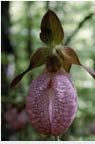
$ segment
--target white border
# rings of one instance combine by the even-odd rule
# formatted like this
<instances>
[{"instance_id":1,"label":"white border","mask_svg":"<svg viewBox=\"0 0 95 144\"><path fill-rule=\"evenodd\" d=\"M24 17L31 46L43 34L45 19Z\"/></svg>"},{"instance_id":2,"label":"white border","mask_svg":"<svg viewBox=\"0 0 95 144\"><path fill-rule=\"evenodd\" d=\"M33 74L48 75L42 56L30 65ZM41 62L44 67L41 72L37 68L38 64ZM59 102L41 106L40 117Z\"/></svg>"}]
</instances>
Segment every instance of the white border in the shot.
<instances>
[{"instance_id":1,"label":"white border","mask_svg":"<svg viewBox=\"0 0 95 144\"><path fill-rule=\"evenodd\" d=\"M78 3L79 1L94 1L95 2L95 0L50 0L50 1L70 1L71 3L72 1L77 1ZM9 0L9 1L36 1L37 2L37 1L40 2L40 1L49 1L49 0ZM8 0L2 0L2 1L8 1ZM1 0L0 0L1 1Z\"/></svg>"},{"instance_id":2,"label":"white border","mask_svg":"<svg viewBox=\"0 0 95 144\"><path fill-rule=\"evenodd\" d=\"M18 141L2 141L2 144L14 144L12 143L17 144L28 144L26 143L31 144L95 144L95 141L20 141L22 142Z\"/></svg>"},{"instance_id":3,"label":"white border","mask_svg":"<svg viewBox=\"0 0 95 144\"><path fill-rule=\"evenodd\" d=\"M0 3L0 122L1 122L1 3ZM0 123L0 139L1 139L1 123ZM1 1L0 1L1 2Z\"/></svg>"},{"instance_id":4,"label":"white border","mask_svg":"<svg viewBox=\"0 0 95 144\"><path fill-rule=\"evenodd\" d=\"M0 143L5 144L14 144L12 143L17 144L28 144L26 143L31 144L31 143L34 144L39 144L37 143L42 144L46 144L44 143L49 144L95 144L95 141L1 141ZM86 0L77 0L79 1L75 0L61 0L63 1L71 1L69 2L74 1L78 1L76 2L83 1L88 1ZM1 2L0 4L0 21L1 19ZM1 20L0 22L0 39L1 37ZM1 113L1 96L0 98L0 115ZM0 83L1 81L1 66L0 68ZM1 82L0 84L0 95L1 93ZM26 0L16 0L17 1L28 1ZM0 132L0 141L1 139L1 130ZM95 3L95 0L87 0L90 1L94 1ZM1 40L0 42L0 49L1 47ZM48 1L46 0L40 0L42 1ZM1 115L0 117L0 123L1 121ZM1 58L0 60L0 65L1 63ZM1 129L1 124L0 126L0 131ZM8 1L6 0L1 0L4 1ZM39 3L41 1L39 0L38 0ZM11 1L15 1L15 0L11 0ZM33 0L31 1L35 1L37 0ZM55 0L51 0L51 1L55 1ZM57 1L61 1L59 0L57 0ZM0 55L1 57L1 52ZM29 0L30 1L32 0Z\"/></svg>"}]
</instances>

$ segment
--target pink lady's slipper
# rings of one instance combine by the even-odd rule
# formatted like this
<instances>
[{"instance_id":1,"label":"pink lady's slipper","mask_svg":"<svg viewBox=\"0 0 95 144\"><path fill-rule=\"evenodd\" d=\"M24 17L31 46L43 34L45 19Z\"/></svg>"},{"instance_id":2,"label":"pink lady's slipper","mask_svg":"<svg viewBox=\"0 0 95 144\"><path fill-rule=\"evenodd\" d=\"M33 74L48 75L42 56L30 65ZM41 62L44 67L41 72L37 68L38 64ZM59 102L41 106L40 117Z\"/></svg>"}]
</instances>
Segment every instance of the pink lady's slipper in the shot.
<instances>
[{"instance_id":1,"label":"pink lady's slipper","mask_svg":"<svg viewBox=\"0 0 95 144\"><path fill-rule=\"evenodd\" d=\"M15 107L11 107L9 108L8 108L4 115L4 118L6 122L6 128L14 131L19 131L23 129L28 122L29 121L28 116L26 112L26 110L22 109L21 111L17 111L19 110Z\"/></svg>"},{"instance_id":2,"label":"pink lady's slipper","mask_svg":"<svg viewBox=\"0 0 95 144\"><path fill-rule=\"evenodd\" d=\"M26 110L30 118L30 122L34 128L38 130L40 133L45 134L49 134L57 136L63 133L68 129L75 117L75 116L77 109L77 94L73 84L72 83L69 72L72 64L76 64L81 66L85 69L95 78L95 71L90 69L87 67L81 64L77 55L75 51L71 48L67 46L66 45L63 49L63 46L59 46L63 40L64 34L61 24L58 18L54 12L50 10L48 10L48 11L44 16L41 23L41 31L40 36L41 40L49 47L43 48L39 48L32 56L29 67L28 66L27 70L22 73L13 80L11 84L12 87L16 85L22 78L25 73L39 66L44 65L45 65L45 68L41 74L35 79L33 81L30 86L29 90L28 95L26 98Z\"/></svg>"}]
</instances>

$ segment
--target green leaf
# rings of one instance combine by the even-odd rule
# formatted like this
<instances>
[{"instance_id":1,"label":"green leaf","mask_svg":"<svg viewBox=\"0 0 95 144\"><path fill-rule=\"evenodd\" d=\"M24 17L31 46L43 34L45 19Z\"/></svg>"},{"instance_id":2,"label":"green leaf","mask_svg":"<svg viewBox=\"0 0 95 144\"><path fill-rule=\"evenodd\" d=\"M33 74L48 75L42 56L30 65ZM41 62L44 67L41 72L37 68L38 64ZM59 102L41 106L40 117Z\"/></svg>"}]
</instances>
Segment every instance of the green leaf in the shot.
<instances>
[{"instance_id":1,"label":"green leaf","mask_svg":"<svg viewBox=\"0 0 95 144\"><path fill-rule=\"evenodd\" d=\"M46 14L43 16L41 24L41 29L40 38L45 44L50 45L56 45L61 43L63 39L64 35L63 29L60 22L58 17L57 16L53 11L49 10L48 10Z\"/></svg>"},{"instance_id":2,"label":"green leaf","mask_svg":"<svg viewBox=\"0 0 95 144\"><path fill-rule=\"evenodd\" d=\"M25 71L20 74L15 78L14 79L11 83L11 88L15 86L23 77L26 73L33 69L38 67L46 63L47 56L49 55L49 49L47 48L38 48L40 49L36 50L36 52L32 55L29 66L28 67Z\"/></svg>"},{"instance_id":3,"label":"green leaf","mask_svg":"<svg viewBox=\"0 0 95 144\"><path fill-rule=\"evenodd\" d=\"M69 47L65 47L64 49L59 49L56 51L60 58L61 58L63 65L64 69L68 72L69 72L72 64L80 65L81 66L94 78L95 78L95 70L88 68L88 67L81 64L79 58L77 54L73 49Z\"/></svg>"}]
</instances>

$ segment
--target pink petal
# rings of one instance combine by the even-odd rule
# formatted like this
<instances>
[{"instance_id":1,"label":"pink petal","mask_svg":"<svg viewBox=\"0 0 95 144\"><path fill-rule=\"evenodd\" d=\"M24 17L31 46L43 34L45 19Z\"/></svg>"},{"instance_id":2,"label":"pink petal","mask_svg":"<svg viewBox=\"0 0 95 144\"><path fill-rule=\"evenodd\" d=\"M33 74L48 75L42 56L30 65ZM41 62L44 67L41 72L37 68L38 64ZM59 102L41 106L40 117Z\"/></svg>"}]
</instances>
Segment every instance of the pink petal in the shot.
<instances>
[{"instance_id":1,"label":"pink petal","mask_svg":"<svg viewBox=\"0 0 95 144\"><path fill-rule=\"evenodd\" d=\"M75 116L77 109L77 95L76 91L73 86L70 79L63 71L58 71L60 72L52 73L45 72L38 76L32 83L29 90L29 93L26 99L26 109L29 116L30 117L32 126L38 130L40 132L44 134L46 134L59 135L63 133L68 129L72 122Z\"/></svg>"}]
</instances>

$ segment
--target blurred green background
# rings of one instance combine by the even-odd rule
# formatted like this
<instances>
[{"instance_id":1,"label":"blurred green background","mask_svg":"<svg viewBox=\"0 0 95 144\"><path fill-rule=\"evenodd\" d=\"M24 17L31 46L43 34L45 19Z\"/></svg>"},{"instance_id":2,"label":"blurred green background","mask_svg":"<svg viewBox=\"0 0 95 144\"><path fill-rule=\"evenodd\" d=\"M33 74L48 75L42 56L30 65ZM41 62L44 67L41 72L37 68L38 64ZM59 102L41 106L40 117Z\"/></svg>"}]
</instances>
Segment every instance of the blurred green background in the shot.
<instances>
[{"instance_id":1,"label":"blurred green background","mask_svg":"<svg viewBox=\"0 0 95 144\"><path fill-rule=\"evenodd\" d=\"M18 103L24 100L27 95L28 89L31 82L34 77L36 77L43 68L44 67L37 68L31 72L28 73L16 87L16 88L11 90L9 85L12 80L16 75L25 70L29 63L30 58L33 52L38 48L45 45L41 41L39 37L41 20L43 16L48 9L49 8L55 12L59 18L63 26L65 35L64 40L64 44L71 46L78 54L82 63L85 65L95 69L95 1L83 1L85 2L79 1L75 2L57 1L30 1L6 2L2 1L1 4L1 10L2 18L1 16L2 24L2 33L2 37L1 41L2 51L1 67L2 81L2 113L2 140L51 140L50 137L42 135L36 132L32 127L33 126L28 125L21 131L10 135L6 127L5 122L3 119L4 114L6 110L6 106L14 101ZM73 65L71 71L73 82L77 89L79 102L78 111L75 119L72 125L69 130L65 134L60 137L61 140L95 140L95 81L83 68Z\"/></svg>"}]
</instances>

